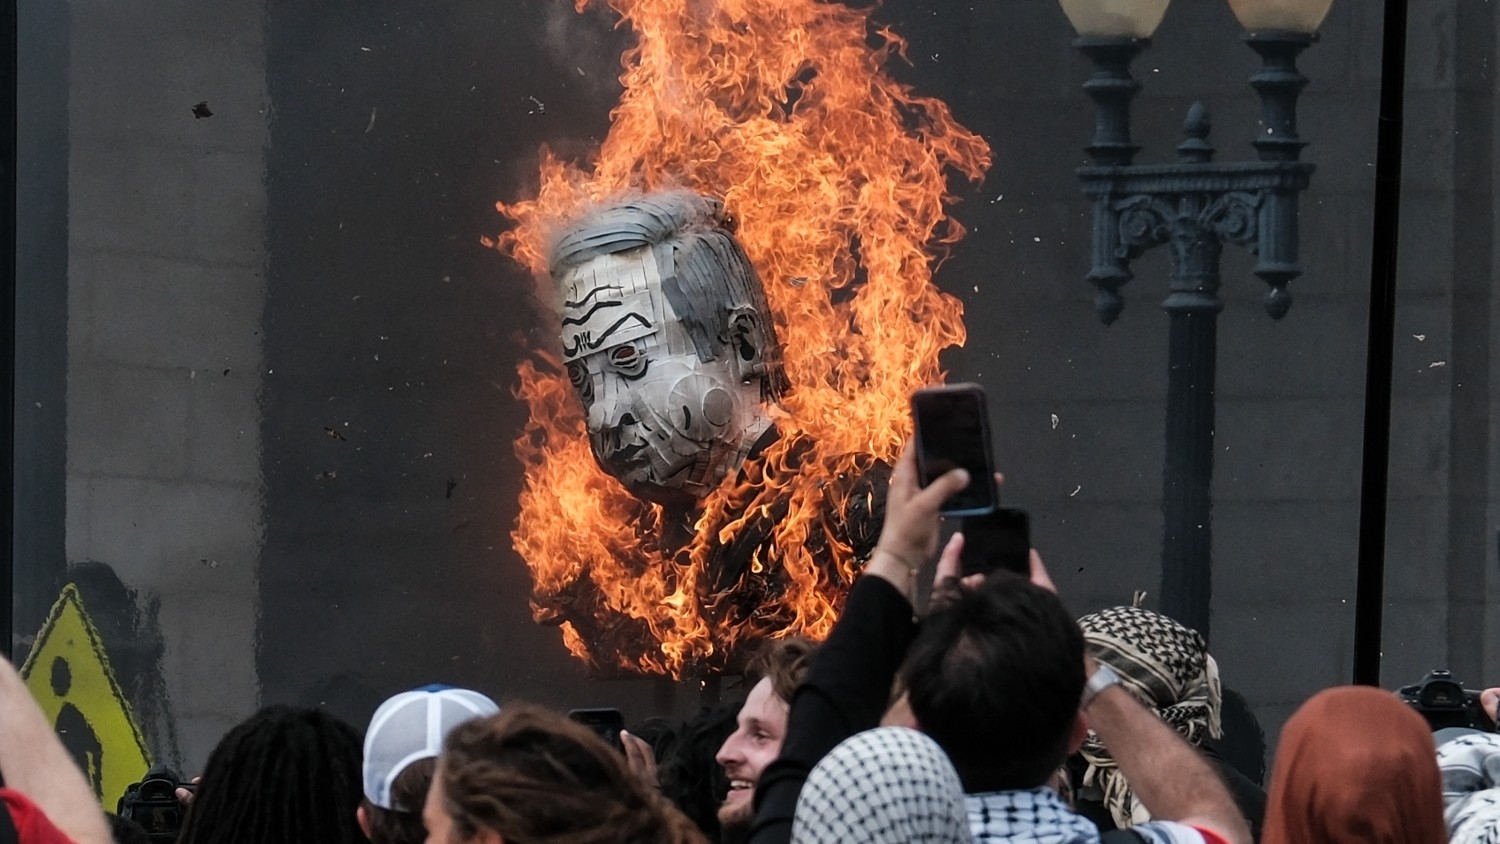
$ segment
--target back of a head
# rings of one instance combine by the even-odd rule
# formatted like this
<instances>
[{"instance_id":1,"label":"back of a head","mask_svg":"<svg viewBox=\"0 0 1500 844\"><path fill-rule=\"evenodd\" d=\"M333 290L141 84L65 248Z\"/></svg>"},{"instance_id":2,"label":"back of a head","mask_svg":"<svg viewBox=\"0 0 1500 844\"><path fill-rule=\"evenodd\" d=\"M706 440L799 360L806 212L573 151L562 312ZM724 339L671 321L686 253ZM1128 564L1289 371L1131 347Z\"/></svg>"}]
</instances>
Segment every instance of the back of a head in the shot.
<instances>
[{"instance_id":1,"label":"back of a head","mask_svg":"<svg viewBox=\"0 0 1500 844\"><path fill-rule=\"evenodd\" d=\"M501 711L492 699L476 691L441 685L430 685L393 695L377 708L366 731L363 750L363 813L372 844L421 844L428 837L420 816L444 738L454 727L472 718L489 716Z\"/></svg>"},{"instance_id":2,"label":"back of a head","mask_svg":"<svg viewBox=\"0 0 1500 844\"><path fill-rule=\"evenodd\" d=\"M687 844L704 840L689 820L629 771L623 758L583 725L541 708L522 705L508 708L503 714L462 724L448 735L439 769L446 810L460 835L471 836L483 828L497 832L509 844L602 844L607 841L622 844Z\"/></svg>"},{"instance_id":3,"label":"back of a head","mask_svg":"<svg viewBox=\"0 0 1500 844\"><path fill-rule=\"evenodd\" d=\"M1442 844L1447 841L1439 774L1432 736L1425 721L1391 693L1368 687L1342 687L1321 692L1303 705L1285 726L1276 755L1262 844Z\"/></svg>"},{"instance_id":4,"label":"back of a head","mask_svg":"<svg viewBox=\"0 0 1500 844\"><path fill-rule=\"evenodd\" d=\"M424 802L436 768L437 758L424 758L408 764L390 783L389 793L393 801L400 806L415 806L415 809L393 809L376 806L366 798L363 804L368 826L368 836L371 844L421 844L426 840L427 832L422 820L421 807Z\"/></svg>"},{"instance_id":5,"label":"back of a head","mask_svg":"<svg viewBox=\"0 0 1500 844\"><path fill-rule=\"evenodd\" d=\"M1201 634L1163 614L1135 606L1118 606L1091 613L1078 620L1087 652L1102 665L1110 667L1118 676L1123 687L1192 745L1199 747L1221 735L1222 692L1217 667ZM1092 731L1079 751L1084 762L1082 782L1102 791L1102 802L1119 828L1151 820L1151 814L1134 794L1106 744Z\"/></svg>"},{"instance_id":6,"label":"back of a head","mask_svg":"<svg viewBox=\"0 0 1500 844\"><path fill-rule=\"evenodd\" d=\"M1009 573L996 573L976 590L960 590L951 601L928 616L910 651L903 675L913 713L924 732L933 737L951 758L967 792L974 793L1037 787L1043 784L1064 759L1085 681L1082 634L1056 595Z\"/></svg>"},{"instance_id":7,"label":"back of a head","mask_svg":"<svg viewBox=\"0 0 1500 844\"><path fill-rule=\"evenodd\" d=\"M1077 620L1089 654L1100 663L1109 666L1119 676L1123 685L1145 706L1152 709L1195 747L1221 734L1222 690L1216 665L1201 634L1166 615L1135 606L1118 606L1092 613Z\"/></svg>"},{"instance_id":8,"label":"back of a head","mask_svg":"<svg viewBox=\"0 0 1500 844\"><path fill-rule=\"evenodd\" d=\"M365 841L354 816L360 801L361 738L358 732L346 723L318 709L270 705L232 729L212 751L184 825L178 844L263 844L275 841L316 841L331 844L354 844Z\"/></svg>"},{"instance_id":9,"label":"back of a head","mask_svg":"<svg viewBox=\"0 0 1500 844\"><path fill-rule=\"evenodd\" d=\"M917 731L900 727L888 727L865 731L847 739L820 761L808 777L797 802L792 831L792 844L819 844L837 842L860 842L864 844L960 844L971 840L962 786L949 758L933 739Z\"/></svg>"}]
</instances>

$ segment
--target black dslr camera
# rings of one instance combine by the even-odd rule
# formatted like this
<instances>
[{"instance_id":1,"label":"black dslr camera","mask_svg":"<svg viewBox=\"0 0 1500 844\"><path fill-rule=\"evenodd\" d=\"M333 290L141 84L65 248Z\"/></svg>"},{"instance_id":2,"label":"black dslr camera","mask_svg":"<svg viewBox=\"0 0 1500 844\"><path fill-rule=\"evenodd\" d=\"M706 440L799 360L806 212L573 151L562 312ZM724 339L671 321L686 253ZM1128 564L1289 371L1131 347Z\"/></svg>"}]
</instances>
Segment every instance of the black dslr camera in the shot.
<instances>
[{"instance_id":1,"label":"black dslr camera","mask_svg":"<svg viewBox=\"0 0 1500 844\"><path fill-rule=\"evenodd\" d=\"M1418 684L1401 687L1397 693L1400 698L1426 719L1433 731L1455 727L1494 732L1497 728L1480 705L1480 691L1466 689L1448 670L1432 670Z\"/></svg>"},{"instance_id":2,"label":"black dslr camera","mask_svg":"<svg viewBox=\"0 0 1500 844\"><path fill-rule=\"evenodd\" d=\"M175 772L164 766L152 766L141 781L130 785L118 802L117 814L142 826L151 842L176 842L187 809L176 797L177 788L195 789L195 784L181 782Z\"/></svg>"}]
</instances>

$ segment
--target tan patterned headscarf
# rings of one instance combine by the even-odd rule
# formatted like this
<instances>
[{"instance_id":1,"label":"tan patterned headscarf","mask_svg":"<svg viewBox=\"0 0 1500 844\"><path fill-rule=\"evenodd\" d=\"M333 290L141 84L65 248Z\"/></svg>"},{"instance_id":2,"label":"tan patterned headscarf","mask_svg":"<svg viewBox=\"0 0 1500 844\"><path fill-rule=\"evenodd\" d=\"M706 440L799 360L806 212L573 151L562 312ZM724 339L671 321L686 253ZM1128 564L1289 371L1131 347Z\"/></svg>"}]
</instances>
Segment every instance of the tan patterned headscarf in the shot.
<instances>
[{"instance_id":1,"label":"tan patterned headscarf","mask_svg":"<svg viewBox=\"0 0 1500 844\"><path fill-rule=\"evenodd\" d=\"M1117 672L1125 688L1194 746L1221 735L1222 692L1216 664L1208 652L1201 634L1164 615L1136 607L1116 607L1079 618L1089 655ZM1151 820L1150 814L1134 795L1109 752L1091 730L1081 750L1087 765L1082 784L1099 788L1104 793L1104 803L1120 828Z\"/></svg>"}]
</instances>

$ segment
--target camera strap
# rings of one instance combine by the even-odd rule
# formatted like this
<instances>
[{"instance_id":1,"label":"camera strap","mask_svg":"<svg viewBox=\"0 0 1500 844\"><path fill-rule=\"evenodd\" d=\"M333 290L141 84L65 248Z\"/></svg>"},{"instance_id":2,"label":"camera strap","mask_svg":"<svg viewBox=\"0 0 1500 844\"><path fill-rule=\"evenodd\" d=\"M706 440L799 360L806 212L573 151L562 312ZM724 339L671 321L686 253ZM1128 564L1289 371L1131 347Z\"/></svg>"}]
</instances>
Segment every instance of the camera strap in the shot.
<instances>
[{"instance_id":1,"label":"camera strap","mask_svg":"<svg viewBox=\"0 0 1500 844\"><path fill-rule=\"evenodd\" d=\"M1145 840L1138 834L1128 829L1117 829L1102 833L1101 838L1101 844L1142 844Z\"/></svg>"}]
</instances>

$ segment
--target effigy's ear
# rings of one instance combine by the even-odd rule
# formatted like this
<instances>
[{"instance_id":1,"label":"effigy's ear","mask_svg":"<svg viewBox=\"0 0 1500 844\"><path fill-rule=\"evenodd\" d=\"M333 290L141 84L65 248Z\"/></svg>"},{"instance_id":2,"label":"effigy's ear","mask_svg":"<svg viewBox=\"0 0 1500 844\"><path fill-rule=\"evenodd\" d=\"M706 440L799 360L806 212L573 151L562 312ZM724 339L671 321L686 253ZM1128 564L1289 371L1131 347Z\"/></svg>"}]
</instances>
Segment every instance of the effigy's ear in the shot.
<instances>
[{"instance_id":1,"label":"effigy's ear","mask_svg":"<svg viewBox=\"0 0 1500 844\"><path fill-rule=\"evenodd\" d=\"M766 356L772 344L766 316L750 305L731 309L726 315L725 331L720 335L729 349L729 360L736 378L743 383L765 377L767 371Z\"/></svg>"}]
</instances>

